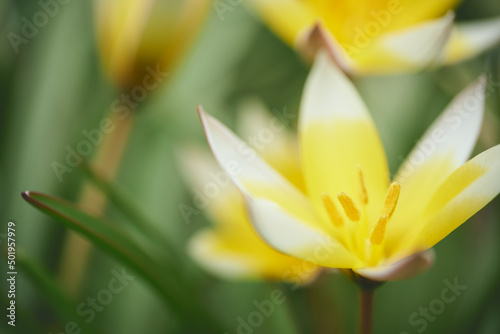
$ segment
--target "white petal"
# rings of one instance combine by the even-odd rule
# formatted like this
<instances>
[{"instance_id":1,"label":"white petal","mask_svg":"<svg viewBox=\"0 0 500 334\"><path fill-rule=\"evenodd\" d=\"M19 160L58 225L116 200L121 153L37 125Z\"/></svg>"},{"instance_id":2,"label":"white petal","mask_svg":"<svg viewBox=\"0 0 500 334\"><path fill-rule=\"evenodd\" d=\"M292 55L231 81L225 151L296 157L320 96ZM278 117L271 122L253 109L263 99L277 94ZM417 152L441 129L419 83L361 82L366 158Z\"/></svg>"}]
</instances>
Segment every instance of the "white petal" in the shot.
<instances>
[{"instance_id":1,"label":"white petal","mask_svg":"<svg viewBox=\"0 0 500 334\"><path fill-rule=\"evenodd\" d=\"M492 47L500 42L500 18L493 18L495 19L490 19L467 23L461 23L456 26L453 32L446 51L446 62L456 62L471 57L484 51Z\"/></svg>"},{"instance_id":2,"label":"white petal","mask_svg":"<svg viewBox=\"0 0 500 334\"><path fill-rule=\"evenodd\" d=\"M454 13L450 12L441 18L427 21L416 26L389 34L384 35L379 42L387 51L413 65L420 67L432 65L438 61L442 57L445 46L450 37L453 25Z\"/></svg>"}]
</instances>

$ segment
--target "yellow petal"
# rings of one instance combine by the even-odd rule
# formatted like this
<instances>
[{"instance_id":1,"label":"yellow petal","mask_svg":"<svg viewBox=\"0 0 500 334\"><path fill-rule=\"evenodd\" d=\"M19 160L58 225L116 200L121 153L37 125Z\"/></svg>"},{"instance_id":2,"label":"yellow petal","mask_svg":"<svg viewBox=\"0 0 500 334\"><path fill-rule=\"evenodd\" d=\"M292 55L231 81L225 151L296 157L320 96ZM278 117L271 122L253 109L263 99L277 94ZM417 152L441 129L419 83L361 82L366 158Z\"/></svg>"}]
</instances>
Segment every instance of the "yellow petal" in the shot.
<instances>
[{"instance_id":1,"label":"yellow petal","mask_svg":"<svg viewBox=\"0 0 500 334\"><path fill-rule=\"evenodd\" d=\"M291 44L295 41L298 33L315 22L322 21L341 43L352 43L357 28L362 29L370 23L378 23L385 32L403 29L426 20L438 18L457 5L458 0L427 1L401 0L359 0L355 2L347 0L341 0L333 2L329 0L255 0L256 7L264 20L277 34Z\"/></svg>"},{"instance_id":2,"label":"yellow petal","mask_svg":"<svg viewBox=\"0 0 500 334\"><path fill-rule=\"evenodd\" d=\"M322 203L322 194L326 193L335 196L343 191L353 198L356 203L360 204L364 202L364 188L370 200L368 207L373 212L381 207L389 183L386 157L379 136L371 118L364 104L353 85L335 65L326 53L320 52L305 85L301 106L299 125L299 132L301 144L301 154L307 189L315 204L324 219L328 220L326 210ZM365 184L360 183L359 174L360 167L363 173Z\"/></svg>"},{"instance_id":3,"label":"yellow petal","mask_svg":"<svg viewBox=\"0 0 500 334\"><path fill-rule=\"evenodd\" d=\"M102 62L104 66L114 78L119 82L126 82L129 80L130 68L133 67L133 62L139 46L141 37L145 28L149 15L156 0L147 0L143 1L131 0L111 0L107 1L95 1L96 5L96 15L97 31Z\"/></svg>"},{"instance_id":4,"label":"yellow petal","mask_svg":"<svg viewBox=\"0 0 500 334\"><path fill-rule=\"evenodd\" d=\"M423 211L431 199L432 195L455 170L467 161L474 147L481 128L484 110L486 79L484 75L465 89L454 99L436 121L429 128L401 166L395 178L401 185L401 192L398 205L387 231L387 246L391 248L400 242L403 235L407 234L409 229L419 230L424 222L420 218Z\"/></svg>"},{"instance_id":5,"label":"yellow petal","mask_svg":"<svg viewBox=\"0 0 500 334\"><path fill-rule=\"evenodd\" d=\"M246 254L238 250L235 250L225 244L214 231L206 229L197 233L190 240L188 246L189 255L201 266L206 270L217 276L227 279L258 278L262 271L259 267L260 263L255 261L256 259L251 256L253 254Z\"/></svg>"},{"instance_id":6,"label":"yellow petal","mask_svg":"<svg viewBox=\"0 0 500 334\"><path fill-rule=\"evenodd\" d=\"M451 38L446 49L445 62L450 63L457 62L474 56L486 50L499 43L500 39L500 18L484 20L458 24L453 31Z\"/></svg>"},{"instance_id":7,"label":"yellow petal","mask_svg":"<svg viewBox=\"0 0 500 334\"><path fill-rule=\"evenodd\" d=\"M113 80L124 90L141 83L146 71L146 66L157 67L166 72L171 71L173 66L178 62L198 31L209 8L210 1L206 0L163 1L153 0L109 0L105 1L96 1L97 31L102 62L105 68Z\"/></svg>"},{"instance_id":8,"label":"yellow petal","mask_svg":"<svg viewBox=\"0 0 500 334\"><path fill-rule=\"evenodd\" d=\"M257 10L262 18L270 27L273 30L290 45L294 45L297 38L302 31L316 22L318 16L313 7L305 1L295 0L253 0Z\"/></svg>"},{"instance_id":9,"label":"yellow petal","mask_svg":"<svg viewBox=\"0 0 500 334\"><path fill-rule=\"evenodd\" d=\"M270 279L280 281L291 281L295 283L306 283L315 277L318 273L319 269L316 265L302 261L298 259L281 254L268 246L256 234L252 244L240 243L238 239L230 239L222 237L216 230L205 229L196 233L192 239L190 239L188 247L189 253L196 261L200 266L214 275L226 279Z\"/></svg>"},{"instance_id":10,"label":"yellow petal","mask_svg":"<svg viewBox=\"0 0 500 334\"><path fill-rule=\"evenodd\" d=\"M186 0L180 1L176 0L160 1L157 0L156 4L149 18L141 40L135 62L139 71L148 65L153 65L160 64L161 68L166 71L171 71L174 66L179 62L197 35L204 22L208 12L211 7L211 1L207 0Z\"/></svg>"},{"instance_id":11,"label":"yellow petal","mask_svg":"<svg viewBox=\"0 0 500 334\"><path fill-rule=\"evenodd\" d=\"M427 222L418 236L414 244L414 248L424 249L433 246L458 227L497 196L500 191L500 144L480 154L455 171L439 188L435 193L426 209L424 213L424 218Z\"/></svg>"}]
</instances>

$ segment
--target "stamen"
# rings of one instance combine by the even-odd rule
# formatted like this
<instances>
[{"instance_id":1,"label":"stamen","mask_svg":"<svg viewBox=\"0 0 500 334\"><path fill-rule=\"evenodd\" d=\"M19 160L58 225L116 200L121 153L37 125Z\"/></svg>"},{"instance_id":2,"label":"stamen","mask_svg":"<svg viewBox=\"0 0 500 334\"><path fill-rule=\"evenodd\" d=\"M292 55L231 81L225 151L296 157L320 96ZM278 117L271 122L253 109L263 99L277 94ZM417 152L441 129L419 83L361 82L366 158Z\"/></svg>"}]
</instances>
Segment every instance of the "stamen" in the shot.
<instances>
[{"instance_id":1,"label":"stamen","mask_svg":"<svg viewBox=\"0 0 500 334\"><path fill-rule=\"evenodd\" d=\"M390 219L393 214L395 209L398 202L399 197L401 189L401 185L397 182L393 182L390 186L387 195L386 194L385 207L383 213L383 215L385 215Z\"/></svg>"},{"instance_id":2,"label":"stamen","mask_svg":"<svg viewBox=\"0 0 500 334\"><path fill-rule=\"evenodd\" d=\"M331 220L336 227L340 227L343 226L343 219L339 212L338 212L336 207L331 198L328 194L324 193L322 196L323 205L324 205L329 216Z\"/></svg>"},{"instance_id":3,"label":"stamen","mask_svg":"<svg viewBox=\"0 0 500 334\"><path fill-rule=\"evenodd\" d=\"M383 215L381 216L380 216L378 221L375 226L372 230L370 234L370 241L372 244L379 245L381 244L384 238L387 222L388 224L388 216L384 215Z\"/></svg>"},{"instance_id":4,"label":"stamen","mask_svg":"<svg viewBox=\"0 0 500 334\"><path fill-rule=\"evenodd\" d=\"M362 169L360 165L357 166L358 170L358 173L360 181L362 193L362 200L365 205L368 204L368 195L365 184Z\"/></svg>"},{"instance_id":5,"label":"stamen","mask_svg":"<svg viewBox=\"0 0 500 334\"><path fill-rule=\"evenodd\" d=\"M337 195L337 197L345 212L348 218L352 221L359 221L360 219L360 213L356 205L351 197L345 193L342 192Z\"/></svg>"}]
</instances>

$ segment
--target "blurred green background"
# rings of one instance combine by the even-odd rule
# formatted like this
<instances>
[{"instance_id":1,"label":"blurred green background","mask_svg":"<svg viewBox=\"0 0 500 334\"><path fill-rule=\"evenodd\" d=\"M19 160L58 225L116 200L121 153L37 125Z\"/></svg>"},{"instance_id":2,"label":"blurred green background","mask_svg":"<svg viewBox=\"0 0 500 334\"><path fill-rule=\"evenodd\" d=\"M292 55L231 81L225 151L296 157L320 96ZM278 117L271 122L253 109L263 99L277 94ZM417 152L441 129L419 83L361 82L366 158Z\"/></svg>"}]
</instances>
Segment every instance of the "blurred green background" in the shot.
<instances>
[{"instance_id":1,"label":"blurred green background","mask_svg":"<svg viewBox=\"0 0 500 334\"><path fill-rule=\"evenodd\" d=\"M50 164L64 160L67 145L74 147L83 139L82 130L96 128L120 93L104 76L99 62L91 1L70 1L26 44L21 44L16 55L6 34L20 31L23 17L30 17L40 8L36 1L0 0L0 157L0 245L2 253L0 332L5 333L68 333L65 324L83 319L73 312L88 297L95 297L113 277L113 269L120 271L126 264L98 248L93 248L80 293L71 294L58 277L59 264L64 250L63 241L69 230L27 204L19 195L26 190L38 191L76 202L83 183L87 178L83 168L77 168L60 183ZM268 299L272 290L276 288L286 292L286 300L253 333L356 333L358 313L358 289L337 272L326 273L314 284L298 290L279 283L222 281L201 271L184 255L186 240L197 230L209 224L203 215L196 215L187 225L180 213L178 204L193 202L181 178L173 151L181 145L194 142L206 146L196 109L199 104L230 127L234 125L237 107L244 99L258 97L270 108L297 113L301 92L309 67L291 49L275 36L242 4L225 13L222 21L212 7L203 30L187 57L164 85L138 106L134 125L115 183L149 218L179 252L177 265L196 285L190 296L204 309L213 312L227 333L237 333L238 317L245 319L256 309L253 302ZM439 297L447 281L456 279L468 288L437 317L428 323L425 333L500 333L500 223L500 201L498 197L478 214L435 247L437 259L433 269L411 280L390 283L377 290L375 305L375 333L416 333L420 326L411 326L409 316ZM495 83L500 83L500 51L498 47L481 56L461 64L425 73L357 79L356 84L375 118L394 172L420 136L456 93L485 71ZM215 332L187 326L149 283L131 270L126 271L136 276L88 325L82 333L185 333ZM17 252L27 269L19 268L16 290L17 319L15 329L7 325L6 244L7 223L10 219L16 223ZM498 84L487 101L486 119L476 153L500 142L500 89ZM496 0L466 0L457 10L457 21L500 16L500 3ZM104 215L121 229L128 217L110 203Z\"/></svg>"}]
</instances>

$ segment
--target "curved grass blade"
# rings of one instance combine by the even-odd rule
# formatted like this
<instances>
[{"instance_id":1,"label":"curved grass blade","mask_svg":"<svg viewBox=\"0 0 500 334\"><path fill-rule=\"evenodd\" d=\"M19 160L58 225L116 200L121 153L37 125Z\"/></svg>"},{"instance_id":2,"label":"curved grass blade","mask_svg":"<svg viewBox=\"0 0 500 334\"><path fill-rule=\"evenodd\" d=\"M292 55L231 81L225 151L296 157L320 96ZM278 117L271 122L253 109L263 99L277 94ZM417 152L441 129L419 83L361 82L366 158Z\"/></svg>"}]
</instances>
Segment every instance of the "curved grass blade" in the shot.
<instances>
[{"instance_id":1,"label":"curved grass blade","mask_svg":"<svg viewBox=\"0 0 500 334\"><path fill-rule=\"evenodd\" d=\"M190 325L209 327L216 331L222 332L221 327L213 318L207 315L195 301L182 294L183 289L175 284L170 277L161 274L158 269L159 265L152 260L141 247L136 244L127 234L102 219L91 216L67 201L36 192L27 191L22 193L22 197L31 205L75 231L81 234L96 245L126 264L144 278L161 293L164 298L178 317Z\"/></svg>"}]
</instances>

